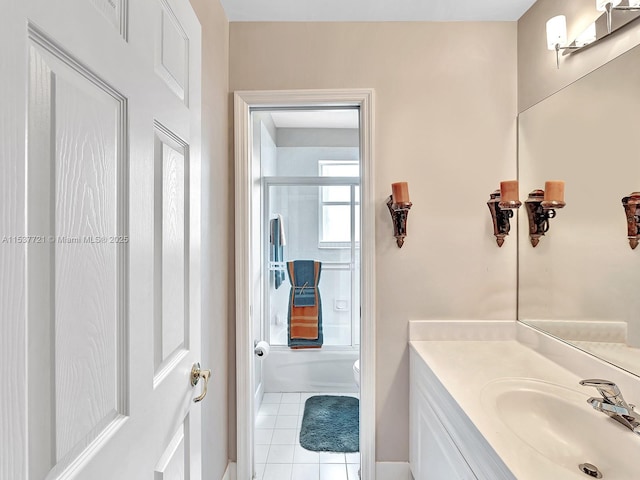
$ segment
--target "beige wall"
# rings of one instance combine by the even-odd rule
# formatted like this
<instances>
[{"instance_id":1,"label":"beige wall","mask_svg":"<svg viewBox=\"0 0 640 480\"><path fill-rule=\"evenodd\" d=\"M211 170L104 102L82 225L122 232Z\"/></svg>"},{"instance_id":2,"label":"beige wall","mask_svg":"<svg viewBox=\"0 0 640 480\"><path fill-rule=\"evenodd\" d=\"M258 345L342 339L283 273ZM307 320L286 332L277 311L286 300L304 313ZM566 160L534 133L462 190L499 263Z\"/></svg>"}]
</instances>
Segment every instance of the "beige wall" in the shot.
<instances>
[{"instance_id":1,"label":"beige wall","mask_svg":"<svg viewBox=\"0 0 640 480\"><path fill-rule=\"evenodd\" d=\"M538 0L518 22L518 111L521 112L636 45L640 44L640 29L636 27L626 28L603 40L597 45L574 54L561 57L560 69L556 68L555 53L546 49L546 21L555 15L564 14L567 18L568 39L572 40L600 15L595 8L595 2L591 0Z\"/></svg>"},{"instance_id":2,"label":"beige wall","mask_svg":"<svg viewBox=\"0 0 640 480\"><path fill-rule=\"evenodd\" d=\"M202 270L203 274L202 293L202 367L213 369L206 400L202 402L203 446L202 452L203 466L203 480L219 480L224 474L229 458L228 444L235 443L235 437L230 437L229 420L229 378L234 373L229 369L228 354L230 319L234 316L229 306L233 304L233 291L227 286L234 283L228 277L233 275L233 264L228 261L232 244L232 220L228 214L231 195L229 179L234 176L230 161L228 138L229 120L228 68L229 62L229 23L218 0L190 0L202 26L202 221Z\"/></svg>"},{"instance_id":3,"label":"beige wall","mask_svg":"<svg viewBox=\"0 0 640 480\"><path fill-rule=\"evenodd\" d=\"M516 235L498 249L493 236L487 201L500 180L516 177L516 23L234 23L230 24L230 90L344 88L368 87L375 88L375 118L377 318L377 461L408 461L408 375L407 324L410 319L514 319L516 314ZM408 222L408 235L403 249L397 249L386 204L391 182L409 180L413 205Z\"/></svg>"}]
</instances>

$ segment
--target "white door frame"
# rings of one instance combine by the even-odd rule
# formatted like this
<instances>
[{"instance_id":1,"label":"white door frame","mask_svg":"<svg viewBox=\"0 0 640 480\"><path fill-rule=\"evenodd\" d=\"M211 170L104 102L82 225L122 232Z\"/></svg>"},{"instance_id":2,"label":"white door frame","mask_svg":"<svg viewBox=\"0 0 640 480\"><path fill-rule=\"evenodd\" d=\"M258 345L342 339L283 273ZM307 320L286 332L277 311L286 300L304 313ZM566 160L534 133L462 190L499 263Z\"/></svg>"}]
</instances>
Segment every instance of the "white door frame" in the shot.
<instances>
[{"instance_id":1,"label":"white door frame","mask_svg":"<svg viewBox=\"0 0 640 480\"><path fill-rule=\"evenodd\" d=\"M374 165L373 159L374 117L374 91L370 89L332 89L328 90L247 91L239 91L234 93L235 163L235 202L234 209L236 220L235 233L236 305L237 459L237 480L248 480L252 478L254 437L253 417L254 407L254 383L253 338L251 326L251 256L256 253L251 251L252 137L250 110L257 107L360 107L361 205L361 337L360 348L361 370L360 405L360 447L362 480L375 480L375 240Z\"/></svg>"}]
</instances>

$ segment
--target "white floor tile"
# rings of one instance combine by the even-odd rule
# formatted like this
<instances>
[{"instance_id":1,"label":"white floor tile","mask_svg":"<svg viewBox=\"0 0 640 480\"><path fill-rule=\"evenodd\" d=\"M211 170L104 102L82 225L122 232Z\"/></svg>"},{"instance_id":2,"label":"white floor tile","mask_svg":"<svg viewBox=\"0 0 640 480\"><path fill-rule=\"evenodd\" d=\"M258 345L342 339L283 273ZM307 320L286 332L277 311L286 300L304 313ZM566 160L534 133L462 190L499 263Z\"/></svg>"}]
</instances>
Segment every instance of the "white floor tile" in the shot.
<instances>
[{"instance_id":1,"label":"white floor tile","mask_svg":"<svg viewBox=\"0 0 640 480\"><path fill-rule=\"evenodd\" d=\"M345 453L346 461L347 464L359 464L360 462L360 456L359 452L354 452L356 453Z\"/></svg>"},{"instance_id":2,"label":"white floor tile","mask_svg":"<svg viewBox=\"0 0 640 480\"><path fill-rule=\"evenodd\" d=\"M291 403L298 404L300 403L301 395L300 393L283 393L282 396L281 403Z\"/></svg>"},{"instance_id":3,"label":"white floor tile","mask_svg":"<svg viewBox=\"0 0 640 480\"><path fill-rule=\"evenodd\" d=\"M282 397L282 393L265 393L263 397L262 403L265 404L270 403L268 404L276 403L276 404L280 403Z\"/></svg>"},{"instance_id":4,"label":"white floor tile","mask_svg":"<svg viewBox=\"0 0 640 480\"><path fill-rule=\"evenodd\" d=\"M310 451L304 448L298 444L299 445L295 445L294 452L294 464L310 463L319 464L319 452Z\"/></svg>"},{"instance_id":5,"label":"white floor tile","mask_svg":"<svg viewBox=\"0 0 640 480\"><path fill-rule=\"evenodd\" d=\"M319 480L319 464L294 464L293 467L291 480Z\"/></svg>"},{"instance_id":6,"label":"white floor tile","mask_svg":"<svg viewBox=\"0 0 640 480\"><path fill-rule=\"evenodd\" d=\"M266 465L263 480L290 480L292 473L292 464L278 464L270 463Z\"/></svg>"},{"instance_id":7,"label":"white floor tile","mask_svg":"<svg viewBox=\"0 0 640 480\"><path fill-rule=\"evenodd\" d=\"M268 455L270 446L268 445L255 445L254 451L255 461L256 464L265 463L267 462Z\"/></svg>"},{"instance_id":8,"label":"white floor tile","mask_svg":"<svg viewBox=\"0 0 640 480\"><path fill-rule=\"evenodd\" d=\"M346 463L345 458L345 453L325 452L320 452L320 463L329 464L335 464L339 463L344 464Z\"/></svg>"},{"instance_id":9,"label":"white floor tile","mask_svg":"<svg viewBox=\"0 0 640 480\"><path fill-rule=\"evenodd\" d=\"M278 415L274 425L276 429L295 429L298 425L298 416L284 416Z\"/></svg>"},{"instance_id":10,"label":"white floor tile","mask_svg":"<svg viewBox=\"0 0 640 480\"><path fill-rule=\"evenodd\" d=\"M318 393L310 393L306 392L308 393L301 393L301 404L304 405L307 399L311 398L313 396L321 395Z\"/></svg>"},{"instance_id":11,"label":"white floor tile","mask_svg":"<svg viewBox=\"0 0 640 480\"><path fill-rule=\"evenodd\" d=\"M271 445L267 459L267 464L276 463L293 463L294 445Z\"/></svg>"},{"instance_id":12,"label":"white floor tile","mask_svg":"<svg viewBox=\"0 0 640 480\"><path fill-rule=\"evenodd\" d=\"M263 403L260 407L258 411L258 415L277 415L278 413L279 408L279 404L272 403L272 404L267 403L267 404Z\"/></svg>"},{"instance_id":13,"label":"white floor tile","mask_svg":"<svg viewBox=\"0 0 640 480\"><path fill-rule=\"evenodd\" d=\"M298 432L296 429L275 429L273 435L271 442L272 445L295 445L298 443L299 437L297 436Z\"/></svg>"},{"instance_id":14,"label":"white floor tile","mask_svg":"<svg viewBox=\"0 0 640 480\"><path fill-rule=\"evenodd\" d=\"M278 411L278 415L291 416L298 416L300 409L300 405L291 403L280 403Z\"/></svg>"},{"instance_id":15,"label":"white floor tile","mask_svg":"<svg viewBox=\"0 0 640 480\"><path fill-rule=\"evenodd\" d=\"M320 480L347 480L347 473L345 464L320 464Z\"/></svg>"},{"instance_id":16,"label":"white floor tile","mask_svg":"<svg viewBox=\"0 0 640 480\"><path fill-rule=\"evenodd\" d=\"M360 464L347 464L347 470L348 480L360 480L359 474Z\"/></svg>"},{"instance_id":17,"label":"white floor tile","mask_svg":"<svg viewBox=\"0 0 640 480\"><path fill-rule=\"evenodd\" d=\"M258 415L256 418L256 426L255 424L256 429L261 429L259 428L265 429L274 428L275 426L277 416L273 415Z\"/></svg>"},{"instance_id":18,"label":"white floor tile","mask_svg":"<svg viewBox=\"0 0 640 480\"><path fill-rule=\"evenodd\" d=\"M312 396L321 395L342 395L357 396L352 393L266 393L256 419L255 442L255 455L257 480L359 480L358 473L360 458L359 453L314 452L304 449L299 443L300 428L303 418L305 401Z\"/></svg>"},{"instance_id":19,"label":"white floor tile","mask_svg":"<svg viewBox=\"0 0 640 480\"><path fill-rule=\"evenodd\" d=\"M254 440L256 445L269 445L272 440L274 429L261 429L257 428L259 429L255 429L255 435Z\"/></svg>"}]
</instances>

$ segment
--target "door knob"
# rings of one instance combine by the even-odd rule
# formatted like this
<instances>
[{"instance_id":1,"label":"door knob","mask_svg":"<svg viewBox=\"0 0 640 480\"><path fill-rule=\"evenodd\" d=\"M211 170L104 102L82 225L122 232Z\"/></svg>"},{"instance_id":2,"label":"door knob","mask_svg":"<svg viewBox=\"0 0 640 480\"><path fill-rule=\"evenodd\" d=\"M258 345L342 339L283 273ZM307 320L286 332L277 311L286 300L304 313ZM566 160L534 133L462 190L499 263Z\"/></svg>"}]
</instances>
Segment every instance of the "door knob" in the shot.
<instances>
[{"instance_id":1,"label":"door knob","mask_svg":"<svg viewBox=\"0 0 640 480\"><path fill-rule=\"evenodd\" d=\"M211 374L211 370L207 369L200 369L200 364L201 363L197 362L193 364L191 372L191 385L196 386L201 378L204 379L204 384L202 394L192 400L196 403L204 399L207 393L208 380L209 380Z\"/></svg>"}]
</instances>

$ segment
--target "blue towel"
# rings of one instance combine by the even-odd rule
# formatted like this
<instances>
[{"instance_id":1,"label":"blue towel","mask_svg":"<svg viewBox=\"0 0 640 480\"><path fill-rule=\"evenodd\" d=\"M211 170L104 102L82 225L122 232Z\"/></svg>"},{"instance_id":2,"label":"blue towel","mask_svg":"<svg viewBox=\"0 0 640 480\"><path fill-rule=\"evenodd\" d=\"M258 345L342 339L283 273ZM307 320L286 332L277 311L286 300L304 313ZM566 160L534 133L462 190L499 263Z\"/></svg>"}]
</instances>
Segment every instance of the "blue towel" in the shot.
<instances>
[{"instance_id":1,"label":"blue towel","mask_svg":"<svg viewBox=\"0 0 640 480\"><path fill-rule=\"evenodd\" d=\"M294 262L294 272L296 285L293 286L294 306L314 306L316 297L315 292L316 288L315 281L315 262L312 260L299 260Z\"/></svg>"},{"instance_id":2,"label":"blue towel","mask_svg":"<svg viewBox=\"0 0 640 480\"><path fill-rule=\"evenodd\" d=\"M284 258L283 251L283 244L281 236L281 226L279 217L270 221L270 260L273 262L282 262ZM278 289L285 279L285 272L281 270L274 270L274 278L275 288Z\"/></svg>"},{"instance_id":3,"label":"blue towel","mask_svg":"<svg viewBox=\"0 0 640 480\"><path fill-rule=\"evenodd\" d=\"M315 306L315 287L303 286L301 287L294 287L294 306Z\"/></svg>"}]
</instances>

